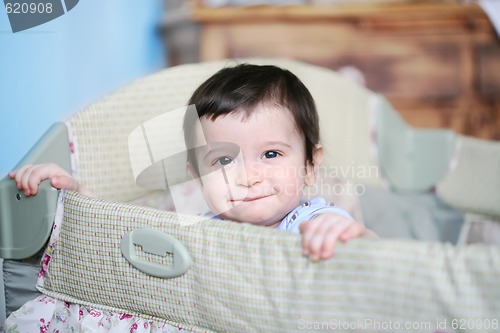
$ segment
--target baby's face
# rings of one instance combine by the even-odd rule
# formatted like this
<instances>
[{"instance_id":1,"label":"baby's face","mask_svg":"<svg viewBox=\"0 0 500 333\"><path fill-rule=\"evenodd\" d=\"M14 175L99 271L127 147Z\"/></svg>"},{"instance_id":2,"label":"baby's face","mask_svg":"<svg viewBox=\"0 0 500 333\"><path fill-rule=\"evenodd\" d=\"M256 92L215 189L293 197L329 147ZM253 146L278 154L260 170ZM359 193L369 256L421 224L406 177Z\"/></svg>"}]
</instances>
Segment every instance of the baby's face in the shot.
<instances>
[{"instance_id":1,"label":"baby's face","mask_svg":"<svg viewBox=\"0 0 500 333\"><path fill-rule=\"evenodd\" d=\"M249 118L245 118L242 111L219 117L214 121L205 118L201 118L202 134L200 130L196 132L200 145L206 139L207 149L199 149L196 154L196 161L199 171L203 195L211 211L225 219L250 223L262 226L276 226L286 214L300 204L303 187L313 181L311 165L307 164L303 137L297 130L291 113L286 109L263 105L258 107Z\"/></svg>"}]
</instances>

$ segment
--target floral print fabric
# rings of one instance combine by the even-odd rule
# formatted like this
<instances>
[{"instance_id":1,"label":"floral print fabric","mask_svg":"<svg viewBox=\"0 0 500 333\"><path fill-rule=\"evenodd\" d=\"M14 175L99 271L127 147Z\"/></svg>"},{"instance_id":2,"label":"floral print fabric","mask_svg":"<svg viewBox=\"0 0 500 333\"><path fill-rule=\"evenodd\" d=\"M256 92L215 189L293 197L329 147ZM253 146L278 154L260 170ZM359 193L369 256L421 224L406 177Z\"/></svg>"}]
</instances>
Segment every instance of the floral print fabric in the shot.
<instances>
[{"instance_id":1,"label":"floral print fabric","mask_svg":"<svg viewBox=\"0 0 500 333\"><path fill-rule=\"evenodd\" d=\"M48 296L42 295L33 300L26 303L19 309L11 314L0 329L0 333L61 333L65 332L106 333L124 332L137 333L156 333L191 332L160 321L143 318L124 313L117 313L109 311L103 311L96 308L66 302ZM41 268L38 278L37 286L43 287L45 275L50 265L51 255L56 247L63 215L64 189L59 196L53 230L48 246L41 261Z\"/></svg>"}]
</instances>

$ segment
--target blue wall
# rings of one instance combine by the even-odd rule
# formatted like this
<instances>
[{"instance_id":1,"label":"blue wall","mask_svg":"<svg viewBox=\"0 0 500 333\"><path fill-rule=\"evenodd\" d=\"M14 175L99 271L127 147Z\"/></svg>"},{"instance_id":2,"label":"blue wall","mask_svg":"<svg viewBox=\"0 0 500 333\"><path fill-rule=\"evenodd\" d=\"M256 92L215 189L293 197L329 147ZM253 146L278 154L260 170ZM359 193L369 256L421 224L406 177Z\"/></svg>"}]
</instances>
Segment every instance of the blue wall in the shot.
<instances>
[{"instance_id":1,"label":"blue wall","mask_svg":"<svg viewBox=\"0 0 500 333\"><path fill-rule=\"evenodd\" d=\"M163 13L163 0L80 0L77 6L59 18L23 32L12 33L5 10L0 6L0 178L6 175L17 163L51 124L57 121L62 121L72 114L98 98L120 87L136 78L161 69L165 63L164 48L156 30Z\"/></svg>"}]
</instances>

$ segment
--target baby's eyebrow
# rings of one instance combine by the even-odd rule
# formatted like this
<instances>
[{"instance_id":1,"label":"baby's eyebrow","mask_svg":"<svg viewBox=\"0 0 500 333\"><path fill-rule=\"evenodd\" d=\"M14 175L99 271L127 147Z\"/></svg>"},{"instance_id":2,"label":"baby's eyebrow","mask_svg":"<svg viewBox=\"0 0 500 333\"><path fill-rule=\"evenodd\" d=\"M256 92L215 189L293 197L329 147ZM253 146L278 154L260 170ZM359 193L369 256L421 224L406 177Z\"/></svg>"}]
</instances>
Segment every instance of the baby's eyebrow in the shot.
<instances>
[{"instance_id":1,"label":"baby's eyebrow","mask_svg":"<svg viewBox=\"0 0 500 333\"><path fill-rule=\"evenodd\" d=\"M281 146L289 148L294 148L291 145L283 141L267 141L263 143L263 145L268 146Z\"/></svg>"},{"instance_id":2,"label":"baby's eyebrow","mask_svg":"<svg viewBox=\"0 0 500 333\"><path fill-rule=\"evenodd\" d=\"M219 157L217 156L223 155L221 154L227 155L228 151L220 148L216 148L214 149L210 149L206 150L206 152L203 157L206 158Z\"/></svg>"},{"instance_id":3,"label":"baby's eyebrow","mask_svg":"<svg viewBox=\"0 0 500 333\"><path fill-rule=\"evenodd\" d=\"M222 155L236 156L239 152L239 148L236 144L230 143L219 143L216 145L210 145L205 146L203 151L202 158L205 160L210 160L210 159L215 157L219 157Z\"/></svg>"}]
</instances>

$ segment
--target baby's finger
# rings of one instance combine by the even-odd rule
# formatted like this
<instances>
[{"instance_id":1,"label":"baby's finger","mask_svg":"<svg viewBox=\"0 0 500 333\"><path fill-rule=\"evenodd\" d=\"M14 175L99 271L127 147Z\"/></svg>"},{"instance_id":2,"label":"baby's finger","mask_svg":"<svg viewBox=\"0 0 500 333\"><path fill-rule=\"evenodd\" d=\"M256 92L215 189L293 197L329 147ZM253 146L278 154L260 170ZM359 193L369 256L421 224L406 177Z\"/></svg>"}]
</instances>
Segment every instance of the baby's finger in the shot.
<instances>
[{"instance_id":1,"label":"baby's finger","mask_svg":"<svg viewBox=\"0 0 500 333\"><path fill-rule=\"evenodd\" d=\"M57 176L52 178L51 180L51 184L54 188L61 189L66 189L74 191L78 191L79 189L79 185L73 178L69 176L61 175L62 176Z\"/></svg>"},{"instance_id":2,"label":"baby's finger","mask_svg":"<svg viewBox=\"0 0 500 333\"><path fill-rule=\"evenodd\" d=\"M358 236L365 234L366 230L365 226L361 223L357 222L353 223L348 228L344 230L340 236L340 240L343 242L346 242Z\"/></svg>"},{"instance_id":3,"label":"baby's finger","mask_svg":"<svg viewBox=\"0 0 500 333\"><path fill-rule=\"evenodd\" d=\"M329 225L329 228L325 231L324 240L322 246L320 255L322 259L327 259L331 258L334 254L336 245L339 239L343 233L349 226L352 222L348 220L341 220L336 223Z\"/></svg>"},{"instance_id":4,"label":"baby's finger","mask_svg":"<svg viewBox=\"0 0 500 333\"><path fill-rule=\"evenodd\" d=\"M39 184L47 177L44 173L43 167L39 165L35 165L34 167L28 168L23 176L23 188L28 191L28 195L34 195L38 193Z\"/></svg>"},{"instance_id":5,"label":"baby's finger","mask_svg":"<svg viewBox=\"0 0 500 333\"><path fill-rule=\"evenodd\" d=\"M310 259L315 260L320 260L321 256L323 245L325 241L325 237L327 234L329 229L329 225L325 223L314 223L317 225L314 230L309 237L309 242L307 245L307 247Z\"/></svg>"},{"instance_id":6,"label":"baby's finger","mask_svg":"<svg viewBox=\"0 0 500 333\"><path fill-rule=\"evenodd\" d=\"M318 224L314 223L314 221L310 220L301 223L299 227L300 232L302 235L302 254L307 257L310 253L310 245L312 238L314 235L315 231L318 227Z\"/></svg>"},{"instance_id":7,"label":"baby's finger","mask_svg":"<svg viewBox=\"0 0 500 333\"><path fill-rule=\"evenodd\" d=\"M40 183L44 180L55 176L54 165L50 164L40 164L27 169L23 178L23 183L25 180L30 192L30 194L34 195L38 193Z\"/></svg>"},{"instance_id":8,"label":"baby's finger","mask_svg":"<svg viewBox=\"0 0 500 333\"><path fill-rule=\"evenodd\" d=\"M329 229L325 232L324 238L321 249L320 256L321 259L328 259L334 256L334 251L339 235L339 231L334 227L337 225L331 225Z\"/></svg>"},{"instance_id":9,"label":"baby's finger","mask_svg":"<svg viewBox=\"0 0 500 333\"><path fill-rule=\"evenodd\" d=\"M39 182L38 180L38 184L33 178L33 173L36 169L36 166L29 166L31 167L25 169L23 173L20 181L21 185L21 188L27 196L31 195L36 193L36 187L38 186Z\"/></svg>"},{"instance_id":10,"label":"baby's finger","mask_svg":"<svg viewBox=\"0 0 500 333\"><path fill-rule=\"evenodd\" d=\"M28 168L32 167L33 166L29 164L23 166L18 170L13 171L10 173L12 173L14 177L13 177L16 182L18 189L22 189L21 184L22 186L21 182L23 175Z\"/></svg>"}]
</instances>

